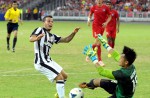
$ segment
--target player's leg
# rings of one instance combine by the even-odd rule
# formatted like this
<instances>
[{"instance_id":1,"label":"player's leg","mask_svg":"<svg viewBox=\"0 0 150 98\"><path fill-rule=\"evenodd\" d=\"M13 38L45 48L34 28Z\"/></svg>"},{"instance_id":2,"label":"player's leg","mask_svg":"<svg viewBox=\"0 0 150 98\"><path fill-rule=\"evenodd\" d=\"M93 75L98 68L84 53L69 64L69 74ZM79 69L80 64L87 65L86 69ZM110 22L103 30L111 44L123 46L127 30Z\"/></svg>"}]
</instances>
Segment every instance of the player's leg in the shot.
<instances>
[{"instance_id":1,"label":"player's leg","mask_svg":"<svg viewBox=\"0 0 150 98\"><path fill-rule=\"evenodd\" d=\"M68 76L64 70L62 70L61 73L64 79L64 83L66 83Z\"/></svg>"},{"instance_id":2,"label":"player's leg","mask_svg":"<svg viewBox=\"0 0 150 98\"><path fill-rule=\"evenodd\" d=\"M110 47L112 47L112 38L109 36L107 36L107 41Z\"/></svg>"},{"instance_id":3,"label":"player's leg","mask_svg":"<svg viewBox=\"0 0 150 98\"><path fill-rule=\"evenodd\" d=\"M67 78L67 74L65 77L64 75L62 67L55 62L53 61L50 62L46 64L41 63L40 65L35 64L35 69L42 73L43 74L52 82L55 80L56 82L56 87L57 93L59 97L60 98L64 98L65 94L65 89L64 85L65 85L64 81L64 77Z\"/></svg>"},{"instance_id":4,"label":"player's leg","mask_svg":"<svg viewBox=\"0 0 150 98\"><path fill-rule=\"evenodd\" d=\"M114 48L115 44L116 34L116 29L112 31L112 37L111 35L112 44L112 48Z\"/></svg>"},{"instance_id":5,"label":"player's leg","mask_svg":"<svg viewBox=\"0 0 150 98\"><path fill-rule=\"evenodd\" d=\"M16 30L14 31L12 32L14 32L14 36L13 41L12 51L15 52L15 48L17 41L17 32L19 31Z\"/></svg>"},{"instance_id":6,"label":"player's leg","mask_svg":"<svg viewBox=\"0 0 150 98\"><path fill-rule=\"evenodd\" d=\"M114 81L106 79L93 79L88 83L84 82L80 84L79 85L80 88L85 88L94 89L98 87L101 87L102 88L110 94L112 94L113 97L109 97L112 98L116 98L114 97L115 95L115 94L117 83Z\"/></svg>"},{"instance_id":7,"label":"player's leg","mask_svg":"<svg viewBox=\"0 0 150 98\"><path fill-rule=\"evenodd\" d=\"M56 90L57 90L57 94L58 94L59 98L64 98L65 97L65 82L66 82L67 78L68 77L64 70L62 69L62 67L59 65L57 63L53 61L54 66L57 67L55 68L56 70L58 70L59 73L59 70L61 70L60 73L55 77L55 80L56 80ZM56 68L57 68L57 69Z\"/></svg>"},{"instance_id":8,"label":"player's leg","mask_svg":"<svg viewBox=\"0 0 150 98\"><path fill-rule=\"evenodd\" d=\"M109 43L109 46L113 48L112 36L112 32L110 30L106 30L107 36L106 34L108 45Z\"/></svg>"},{"instance_id":9,"label":"player's leg","mask_svg":"<svg viewBox=\"0 0 150 98\"><path fill-rule=\"evenodd\" d=\"M115 44L115 38L110 39L112 40L112 48L114 48Z\"/></svg>"},{"instance_id":10,"label":"player's leg","mask_svg":"<svg viewBox=\"0 0 150 98\"><path fill-rule=\"evenodd\" d=\"M99 34L99 33L103 35L104 29L98 26L98 27L94 25L92 25L92 31L93 29L92 34L95 39L95 40L92 46L93 50L96 46L97 48L97 54L98 60L100 65L102 66L106 65L102 62L101 55L101 44L98 39L97 34ZM88 61L87 58L86 61Z\"/></svg>"},{"instance_id":11,"label":"player's leg","mask_svg":"<svg viewBox=\"0 0 150 98\"><path fill-rule=\"evenodd\" d=\"M56 87L57 93L59 97L60 98L64 98L65 96L65 86L64 88L65 84L65 83L63 75L61 73L55 78L56 82Z\"/></svg>"},{"instance_id":12,"label":"player's leg","mask_svg":"<svg viewBox=\"0 0 150 98\"><path fill-rule=\"evenodd\" d=\"M7 26L7 39L6 37L7 45L7 50L10 50L10 38L12 30L13 29L10 23L8 23Z\"/></svg>"},{"instance_id":13,"label":"player's leg","mask_svg":"<svg viewBox=\"0 0 150 98\"><path fill-rule=\"evenodd\" d=\"M102 67L103 66L106 65L102 62L101 53L101 43L98 38L98 34L99 34L103 35L104 31L104 28L100 27L99 26L96 34L96 37L97 49L98 47L97 52L99 63Z\"/></svg>"},{"instance_id":14,"label":"player's leg","mask_svg":"<svg viewBox=\"0 0 150 98\"><path fill-rule=\"evenodd\" d=\"M114 94L116 89L117 83L116 81L107 79L101 79L98 86L102 88L110 94ZM94 80L94 82L95 82L95 81ZM98 83L98 82L97 81L97 83Z\"/></svg>"},{"instance_id":15,"label":"player's leg","mask_svg":"<svg viewBox=\"0 0 150 98\"><path fill-rule=\"evenodd\" d=\"M91 79L89 83L85 82L80 83L79 86L80 88L84 88L95 89L96 87L93 81L95 79L92 79L92 81Z\"/></svg>"},{"instance_id":16,"label":"player's leg","mask_svg":"<svg viewBox=\"0 0 150 98\"><path fill-rule=\"evenodd\" d=\"M18 24L14 24L13 33L14 31L14 37L13 42L12 51L15 52L15 47L17 42L17 38L18 28Z\"/></svg>"},{"instance_id":17,"label":"player's leg","mask_svg":"<svg viewBox=\"0 0 150 98\"><path fill-rule=\"evenodd\" d=\"M98 39L99 38L96 38L94 43L96 44L97 49L97 53L98 61L101 62L102 62L101 55L101 44ZM93 47L93 49L94 49L94 48Z\"/></svg>"},{"instance_id":18,"label":"player's leg","mask_svg":"<svg viewBox=\"0 0 150 98\"><path fill-rule=\"evenodd\" d=\"M7 50L10 50L10 37L11 33L7 33L7 40L6 38L7 42Z\"/></svg>"}]
</instances>

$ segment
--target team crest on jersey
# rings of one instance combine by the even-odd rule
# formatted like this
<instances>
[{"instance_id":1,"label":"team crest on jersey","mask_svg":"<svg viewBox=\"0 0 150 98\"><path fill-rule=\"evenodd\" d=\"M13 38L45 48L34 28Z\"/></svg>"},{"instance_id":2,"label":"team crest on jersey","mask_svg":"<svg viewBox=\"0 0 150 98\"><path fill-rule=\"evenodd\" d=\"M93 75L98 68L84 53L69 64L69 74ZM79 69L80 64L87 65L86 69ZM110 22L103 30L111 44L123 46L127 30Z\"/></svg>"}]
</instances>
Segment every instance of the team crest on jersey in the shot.
<instances>
[{"instance_id":1,"label":"team crest on jersey","mask_svg":"<svg viewBox=\"0 0 150 98\"><path fill-rule=\"evenodd\" d=\"M102 11L105 12L107 10L103 9Z\"/></svg>"},{"instance_id":2,"label":"team crest on jersey","mask_svg":"<svg viewBox=\"0 0 150 98\"><path fill-rule=\"evenodd\" d=\"M52 42L54 41L54 36L50 36L52 37L48 37L50 38L49 41Z\"/></svg>"}]
</instances>

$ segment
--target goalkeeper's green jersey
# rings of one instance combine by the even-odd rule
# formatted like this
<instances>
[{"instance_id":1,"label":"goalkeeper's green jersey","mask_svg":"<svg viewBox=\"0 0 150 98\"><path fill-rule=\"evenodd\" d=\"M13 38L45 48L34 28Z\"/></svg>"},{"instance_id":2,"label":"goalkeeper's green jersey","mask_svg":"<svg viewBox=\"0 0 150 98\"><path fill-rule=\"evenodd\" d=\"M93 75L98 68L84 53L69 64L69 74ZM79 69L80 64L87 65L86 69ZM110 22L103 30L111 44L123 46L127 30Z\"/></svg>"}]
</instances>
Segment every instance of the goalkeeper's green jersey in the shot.
<instances>
[{"instance_id":1,"label":"goalkeeper's green jersey","mask_svg":"<svg viewBox=\"0 0 150 98\"><path fill-rule=\"evenodd\" d=\"M116 88L116 97L119 98L132 98L134 93L137 82L137 77L135 67L136 66L132 65L127 68L122 68L118 70L114 71L112 71L112 73L114 77L117 81L118 83L116 84L118 84Z\"/></svg>"}]
</instances>

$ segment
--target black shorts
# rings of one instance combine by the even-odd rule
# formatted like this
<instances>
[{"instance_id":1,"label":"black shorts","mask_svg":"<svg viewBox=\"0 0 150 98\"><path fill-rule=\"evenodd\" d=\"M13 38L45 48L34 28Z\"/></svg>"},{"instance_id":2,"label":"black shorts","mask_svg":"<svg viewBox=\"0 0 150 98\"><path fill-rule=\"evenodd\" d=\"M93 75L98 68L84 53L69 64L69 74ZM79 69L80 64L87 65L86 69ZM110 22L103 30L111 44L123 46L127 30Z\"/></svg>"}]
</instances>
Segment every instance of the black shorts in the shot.
<instances>
[{"instance_id":1,"label":"black shorts","mask_svg":"<svg viewBox=\"0 0 150 98\"><path fill-rule=\"evenodd\" d=\"M10 23L10 21L7 25L7 32L9 35L12 31L17 30L18 30L19 25L17 24L19 23Z\"/></svg>"},{"instance_id":2,"label":"black shorts","mask_svg":"<svg viewBox=\"0 0 150 98\"><path fill-rule=\"evenodd\" d=\"M117 83L115 81L107 79L101 79L100 86L102 88L110 94L112 94L112 96L108 98L116 98L116 93L115 95Z\"/></svg>"}]
</instances>

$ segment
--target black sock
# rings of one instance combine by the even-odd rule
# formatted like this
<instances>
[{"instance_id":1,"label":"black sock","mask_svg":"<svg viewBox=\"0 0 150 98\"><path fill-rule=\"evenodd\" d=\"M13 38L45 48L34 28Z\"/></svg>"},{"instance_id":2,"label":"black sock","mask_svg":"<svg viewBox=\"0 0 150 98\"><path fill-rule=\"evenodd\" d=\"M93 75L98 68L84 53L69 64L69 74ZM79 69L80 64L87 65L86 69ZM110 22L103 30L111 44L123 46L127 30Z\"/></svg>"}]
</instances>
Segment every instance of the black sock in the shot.
<instances>
[{"instance_id":1,"label":"black sock","mask_svg":"<svg viewBox=\"0 0 150 98\"><path fill-rule=\"evenodd\" d=\"M14 37L13 42L13 47L14 49L17 41L17 37Z\"/></svg>"},{"instance_id":2,"label":"black sock","mask_svg":"<svg viewBox=\"0 0 150 98\"><path fill-rule=\"evenodd\" d=\"M87 87L88 85L89 89L93 89L96 88L96 87L93 82L94 79L92 79L88 84L87 82Z\"/></svg>"},{"instance_id":3,"label":"black sock","mask_svg":"<svg viewBox=\"0 0 150 98\"><path fill-rule=\"evenodd\" d=\"M7 46L9 46L9 43L10 37L7 37Z\"/></svg>"}]
</instances>

